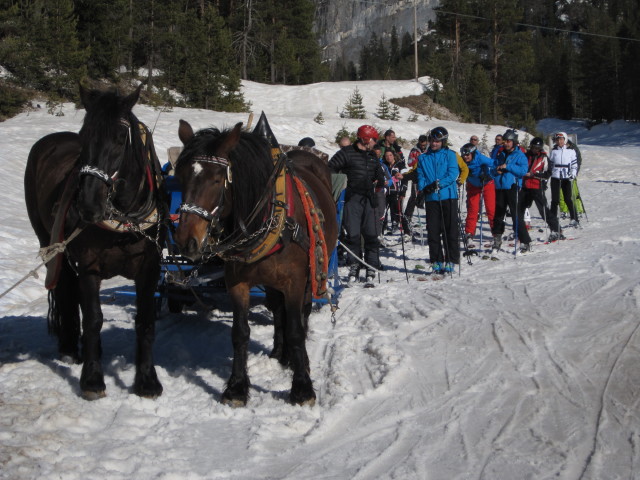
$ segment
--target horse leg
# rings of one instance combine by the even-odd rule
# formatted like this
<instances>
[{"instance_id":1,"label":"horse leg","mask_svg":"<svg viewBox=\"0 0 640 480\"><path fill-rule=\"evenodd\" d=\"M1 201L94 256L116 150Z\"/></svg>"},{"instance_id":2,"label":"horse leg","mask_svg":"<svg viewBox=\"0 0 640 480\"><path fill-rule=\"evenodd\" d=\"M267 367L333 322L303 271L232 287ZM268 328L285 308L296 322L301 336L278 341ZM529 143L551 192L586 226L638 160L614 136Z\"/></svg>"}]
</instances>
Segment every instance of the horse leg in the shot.
<instances>
[{"instance_id":1,"label":"horse leg","mask_svg":"<svg viewBox=\"0 0 640 480\"><path fill-rule=\"evenodd\" d=\"M304 301L302 313L302 326L305 340L305 344L308 331L309 323L309 319L312 309L313 303L311 290L312 288L311 283L309 280L306 285ZM304 354L305 369L310 376L310 371L309 360L305 345Z\"/></svg>"},{"instance_id":2,"label":"horse leg","mask_svg":"<svg viewBox=\"0 0 640 480\"><path fill-rule=\"evenodd\" d=\"M93 400L104 397L106 389L101 361L102 354L100 333L103 322L103 316L101 311L99 295L100 279L97 275L86 275L79 279L79 288L81 295L81 308L83 316L82 323L83 328L82 341L83 365L80 380L81 395L88 400Z\"/></svg>"},{"instance_id":3,"label":"horse leg","mask_svg":"<svg viewBox=\"0 0 640 480\"><path fill-rule=\"evenodd\" d=\"M234 407L245 406L248 399L250 384L247 369L248 344L250 336L250 330L248 322L248 315L250 303L250 290L248 284L242 283L238 283L228 288L233 304L233 315L232 340L234 355L232 367L232 373L229 379L225 390L222 395L222 403L230 405Z\"/></svg>"},{"instance_id":4,"label":"horse leg","mask_svg":"<svg viewBox=\"0 0 640 480\"><path fill-rule=\"evenodd\" d=\"M136 372L133 390L139 397L156 398L162 394L163 388L156 374L153 357L153 348L155 337L155 330L156 312L154 298L156 284L159 277L159 259L152 255L148 255L148 258L153 258L155 262L144 262L149 264L144 265L135 281L137 310L135 319L136 337Z\"/></svg>"},{"instance_id":5,"label":"horse leg","mask_svg":"<svg viewBox=\"0 0 640 480\"><path fill-rule=\"evenodd\" d=\"M309 373L309 361L306 349L306 333L304 325L303 314L304 292L300 291L298 292L289 292L285 297L287 320L285 327L285 336L291 356L290 360L293 371L293 378L290 396L290 401L295 404L314 406L316 397L312 382Z\"/></svg>"},{"instance_id":6,"label":"horse leg","mask_svg":"<svg viewBox=\"0 0 640 480\"><path fill-rule=\"evenodd\" d=\"M76 274L67 262L63 261L61 272L56 286L50 294L48 320L49 331L58 337L58 349L61 360L67 363L80 363L79 345L80 333L80 317L78 295L78 279Z\"/></svg>"},{"instance_id":7,"label":"horse leg","mask_svg":"<svg viewBox=\"0 0 640 480\"><path fill-rule=\"evenodd\" d=\"M266 307L272 312L274 321L274 343L272 351L269 356L279 361L281 365L288 366L289 362L289 354L285 340L284 335L286 320L286 314L284 304L284 297L282 293L269 287L265 287L266 297Z\"/></svg>"}]
</instances>

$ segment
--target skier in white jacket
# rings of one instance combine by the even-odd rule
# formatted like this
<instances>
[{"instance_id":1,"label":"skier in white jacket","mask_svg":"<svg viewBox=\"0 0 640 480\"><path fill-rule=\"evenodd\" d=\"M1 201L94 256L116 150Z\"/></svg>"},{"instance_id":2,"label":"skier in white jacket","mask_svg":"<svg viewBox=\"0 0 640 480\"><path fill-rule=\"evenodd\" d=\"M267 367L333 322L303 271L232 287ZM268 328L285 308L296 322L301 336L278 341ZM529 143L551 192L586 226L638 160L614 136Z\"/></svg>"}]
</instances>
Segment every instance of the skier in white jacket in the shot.
<instances>
[{"instance_id":1,"label":"skier in white jacket","mask_svg":"<svg viewBox=\"0 0 640 480\"><path fill-rule=\"evenodd\" d=\"M572 191L572 183L577 176L578 166L577 158L575 150L571 149L566 146L567 136L566 132L559 132L553 137L556 143L549 156L549 163L552 171L551 178L551 201L550 210L554 217L557 217L557 213L560 197L560 190L562 189L563 196L569 212L571 220L571 226L578 227L579 223L576 210L574 206L574 200Z\"/></svg>"}]
</instances>

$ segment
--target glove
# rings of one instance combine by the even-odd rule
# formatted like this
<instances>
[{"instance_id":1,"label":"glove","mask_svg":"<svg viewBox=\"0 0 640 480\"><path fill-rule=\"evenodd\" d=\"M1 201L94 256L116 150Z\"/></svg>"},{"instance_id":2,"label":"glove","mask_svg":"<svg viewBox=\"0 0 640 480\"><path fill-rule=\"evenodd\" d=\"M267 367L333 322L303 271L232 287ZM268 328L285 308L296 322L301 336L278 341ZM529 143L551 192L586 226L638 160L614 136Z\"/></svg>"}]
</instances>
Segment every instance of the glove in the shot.
<instances>
[{"instance_id":1,"label":"glove","mask_svg":"<svg viewBox=\"0 0 640 480\"><path fill-rule=\"evenodd\" d=\"M436 181L424 187L423 192L426 194L430 194L436 192L439 188L439 183L436 179Z\"/></svg>"},{"instance_id":2,"label":"glove","mask_svg":"<svg viewBox=\"0 0 640 480\"><path fill-rule=\"evenodd\" d=\"M478 177L481 182L481 183L485 184L486 183L490 180L490 176L484 173L483 173L478 176L480 177Z\"/></svg>"}]
</instances>

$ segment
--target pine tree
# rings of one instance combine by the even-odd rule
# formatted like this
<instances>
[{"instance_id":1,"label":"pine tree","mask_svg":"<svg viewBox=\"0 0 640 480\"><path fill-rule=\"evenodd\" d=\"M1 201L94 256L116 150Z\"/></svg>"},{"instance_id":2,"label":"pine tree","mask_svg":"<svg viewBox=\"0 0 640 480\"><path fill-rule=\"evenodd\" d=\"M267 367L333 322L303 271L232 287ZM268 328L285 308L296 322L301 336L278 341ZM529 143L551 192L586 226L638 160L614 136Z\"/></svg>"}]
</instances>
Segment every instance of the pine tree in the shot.
<instances>
[{"instance_id":1,"label":"pine tree","mask_svg":"<svg viewBox=\"0 0 640 480\"><path fill-rule=\"evenodd\" d=\"M129 10L129 0L75 0L75 10L78 16L77 32L81 47L87 51L87 74L94 78L107 78L117 80L120 68L127 65L132 47L128 39L131 18Z\"/></svg>"},{"instance_id":2,"label":"pine tree","mask_svg":"<svg viewBox=\"0 0 640 480\"><path fill-rule=\"evenodd\" d=\"M35 37L40 66L45 74L42 79L46 90L63 98L70 98L78 83L86 75L86 64L87 52L81 48L76 33L77 18L74 13L74 5L72 0L48 0L44 7L36 25L37 29Z\"/></svg>"},{"instance_id":3,"label":"pine tree","mask_svg":"<svg viewBox=\"0 0 640 480\"><path fill-rule=\"evenodd\" d=\"M185 42L184 47L184 55L180 67L182 74L176 86L188 96L191 105L203 108L221 111L246 111L246 106L240 91L240 76L228 59L232 58L231 36L218 14L216 9L210 5L205 5L204 10L200 13L194 8L187 10L182 17L179 27Z\"/></svg>"},{"instance_id":4,"label":"pine tree","mask_svg":"<svg viewBox=\"0 0 640 480\"><path fill-rule=\"evenodd\" d=\"M347 118L356 119L366 119L366 112L363 103L363 98L359 91L357 87L356 88L345 106L341 115L342 116Z\"/></svg>"},{"instance_id":5,"label":"pine tree","mask_svg":"<svg viewBox=\"0 0 640 480\"><path fill-rule=\"evenodd\" d=\"M389 102L383 93L381 100L378 104L377 115L380 119L387 120L391 118L391 107Z\"/></svg>"},{"instance_id":6,"label":"pine tree","mask_svg":"<svg viewBox=\"0 0 640 480\"><path fill-rule=\"evenodd\" d=\"M400 118L400 110L399 106L395 104L391 104L391 108L390 115L389 119L393 121L398 121Z\"/></svg>"}]
</instances>

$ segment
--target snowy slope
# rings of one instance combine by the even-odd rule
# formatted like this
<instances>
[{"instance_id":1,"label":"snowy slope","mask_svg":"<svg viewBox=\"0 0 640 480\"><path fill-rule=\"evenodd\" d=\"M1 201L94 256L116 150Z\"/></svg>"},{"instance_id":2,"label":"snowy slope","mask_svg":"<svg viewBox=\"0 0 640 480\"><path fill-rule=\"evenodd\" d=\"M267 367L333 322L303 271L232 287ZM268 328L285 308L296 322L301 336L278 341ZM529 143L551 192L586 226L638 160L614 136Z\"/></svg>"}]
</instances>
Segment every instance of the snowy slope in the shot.
<instances>
[{"instance_id":1,"label":"snowy slope","mask_svg":"<svg viewBox=\"0 0 640 480\"><path fill-rule=\"evenodd\" d=\"M293 407L286 402L291 373L268 358L273 330L268 312L261 305L252 309L249 370L253 385L248 407L239 410L220 405L219 398L231 369L230 312L223 300L214 311L165 312L157 325L156 362L165 393L155 402L130 394L134 373L133 304L113 291L125 280L105 282L103 290L103 346L107 397L91 403L79 398L79 367L57 361L55 340L46 334L47 301L42 278L30 278L0 300L0 478L13 479L330 479L520 479L627 479L640 477L640 336L639 332L640 194L638 190L640 127L620 122L587 130L576 123L545 120L540 126L546 133L561 129L578 135L584 159L580 183L589 218L570 241L537 246L531 254L494 262L473 258L471 267L463 262L460 274L438 282L416 280L427 259L426 245L405 245L410 281L406 281L401 247L384 249L382 283L373 289L351 288L343 293L334 325L327 306L312 314L308 347L318 400L314 408ZM28 151L35 140L53 131L78 130L84 114L67 105L61 118L39 109L0 123L0 210L4 222L0 234L0 294L38 264L37 243L24 208L22 180ZM339 118L337 113L357 84L319 84L302 87L266 86L248 82L243 87L257 114L264 110L280 143L295 143L304 136L313 136L320 148L331 155L336 149L333 138L343 125L354 131L361 122ZM358 82L370 115L367 121L410 140L440 123L448 129L457 148L473 134L491 139L505 127L417 121L383 122L372 116L383 91L388 97L415 94L419 84L398 82ZM196 128L230 126L248 116L182 109L162 113L141 105L134 112L154 130L154 141L163 162L169 146L178 145L177 120L186 119ZM311 121L322 110L326 124ZM534 228L544 226L533 211Z\"/></svg>"}]
</instances>

